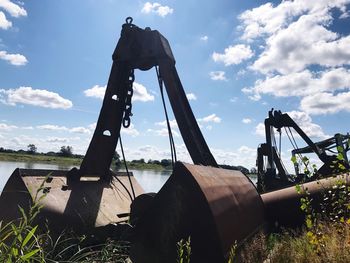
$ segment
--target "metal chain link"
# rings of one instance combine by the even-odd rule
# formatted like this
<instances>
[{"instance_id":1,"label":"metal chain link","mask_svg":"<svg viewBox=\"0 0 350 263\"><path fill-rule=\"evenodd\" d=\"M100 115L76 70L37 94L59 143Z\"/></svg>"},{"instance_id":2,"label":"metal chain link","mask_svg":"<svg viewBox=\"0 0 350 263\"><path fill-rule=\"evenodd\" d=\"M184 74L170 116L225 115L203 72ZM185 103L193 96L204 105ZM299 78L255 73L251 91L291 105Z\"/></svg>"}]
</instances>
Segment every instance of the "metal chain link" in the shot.
<instances>
[{"instance_id":1,"label":"metal chain link","mask_svg":"<svg viewBox=\"0 0 350 263\"><path fill-rule=\"evenodd\" d=\"M123 121L123 126L124 128L128 128L130 126L131 122L130 117L133 115L131 111L132 109L132 103L133 87L133 83L135 79L134 73L134 69L131 69L129 75L127 86L127 93L125 103L125 107Z\"/></svg>"}]
</instances>

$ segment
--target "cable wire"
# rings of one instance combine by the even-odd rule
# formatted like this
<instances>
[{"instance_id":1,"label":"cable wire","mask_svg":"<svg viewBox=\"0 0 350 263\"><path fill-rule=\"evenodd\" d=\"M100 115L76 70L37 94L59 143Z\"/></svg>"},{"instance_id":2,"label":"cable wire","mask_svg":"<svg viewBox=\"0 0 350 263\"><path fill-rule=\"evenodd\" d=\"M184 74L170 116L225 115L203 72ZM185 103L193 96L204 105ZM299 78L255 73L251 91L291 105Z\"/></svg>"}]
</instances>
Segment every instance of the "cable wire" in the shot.
<instances>
[{"instance_id":1,"label":"cable wire","mask_svg":"<svg viewBox=\"0 0 350 263\"><path fill-rule=\"evenodd\" d=\"M131 178L127 165L125 156L122 142L121 135L119 135L119 138L121 150L124 163L124 164L126 171L128 177L132 192L133 196L134 197L130 199L133 200L134 200L136 196L135 197L135 193ZM130 196L131 198L131 195L129 191L127 190ZM119 182L121 181L119 180L118 180Z\"/></svg>"},{"instance_id":2,"label":"cable wire","mask_svg":"<svg viewBox=\"0 0 350 263\"><path fill-rule=\"evenodd\" d=\"M162 78L161 78L159 70L157 66L155 66L158 82L161 94L162 102L165 115L168 132L169 137L169 141L171 153L172 163L172 167L174 168L175 163L177 160L175 145L171 129L170 123L166 106L164 97L163 82Z\"/></svg>"}]
</instances>

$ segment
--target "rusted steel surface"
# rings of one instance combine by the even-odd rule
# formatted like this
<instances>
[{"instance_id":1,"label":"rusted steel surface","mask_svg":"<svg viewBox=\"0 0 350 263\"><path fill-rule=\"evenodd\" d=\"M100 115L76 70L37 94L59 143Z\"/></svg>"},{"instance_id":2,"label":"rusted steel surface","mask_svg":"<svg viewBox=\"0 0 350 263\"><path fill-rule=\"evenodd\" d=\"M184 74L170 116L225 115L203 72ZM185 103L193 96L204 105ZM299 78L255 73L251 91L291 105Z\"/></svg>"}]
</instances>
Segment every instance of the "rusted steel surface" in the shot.
<instances>
[{"instance_id":1,"label":"rusted steel surface","mask_svg":"<svg viewBox=\"0 0 350 263\"><path fill-rule=\"evenodd\" d=\"M160 73L164 81L172 108L181 133L187 148L192 159L195 164L207 165L217 167L217 164L199 128L188 101L176 71L174 58L169 44L166 38L157 31L148 29L142 29L132 24L130 19L128 23L123 25L122 33L115 50L113 54L113 63L102 106L95 131L86 154L83 161L79 172L79 176L98 176L107 175L118 140L125 107L125 100L127 96L127 86L130 70L137 69L148 70L155 66L159 65Z\"/></svg>"},{"instance_id":2,"label":"rusted steel surface","mask_svg":"<svg viewBox=\"0 0 350 263\"><path fill-rule=\"evenodd\" d=\"M316 210L322 201L322 196L325 191L331 190L334 185L341 180L347 185L350 185L350 178L348 174L344 174L335 177L331 177L299 185L304 190L302 194L298 193L295 186L290 187L260 195L266 208L266 214L268 222L272 225L278 224L279 226L288 227L292 227L301 226L304 222L305 213L300 208L300 198L306 195L306 190L309 197L313 199L313 204Z\"/></svg>"},{"instance_id":3,"label":"rusted steel surface","mask_svg":"<svg viewBox=\"0 0 350 263\"><path fill-rule=\"evenodd\" d=\"M262 201L253 184L248 178L239 171L235 171L203 166L186 164L178 162L175 167L174 172L156 196L144 215L139 221L136 227L135 238L132 246L131 253L133 262L140 263L175 262L176 256L176 243L181 239L191 237L191 245L192 253L191 262L223 262L230 248L236 240L240 242L254 233L264 224L264 210Z\"/></svg>"},{"instance_id":4,"label":"rusted steel surface","mask_svg":"<svg viewBox=\"0 0 350 263\"><path fill-rule=\"evenodd\" d=\"M49 174L51 178L45 182L43 186L47 195L40 201L44 205L40 217L48 218L54 228L58 229L70 226L82 230L106 225L110 223L121 222L126 218L119 218L116 214L129 213L130 209L131 200L128 194L120 182L122 182L130 192L129 178L121 173L117 174L118 180L114 179L110 184L102 180L98 181L98 178L82 177L80 181L67 186L66 179L66 171L33 170L29 169L16 169L5 186L0 199L0 220L8 221L19 216L18 205L27 209L44 180L45 176ZM132 180L136 195L138 195L144 192L132 175ZM43 194L42 190L39 195Z\"/></svg>"}]
</instances>

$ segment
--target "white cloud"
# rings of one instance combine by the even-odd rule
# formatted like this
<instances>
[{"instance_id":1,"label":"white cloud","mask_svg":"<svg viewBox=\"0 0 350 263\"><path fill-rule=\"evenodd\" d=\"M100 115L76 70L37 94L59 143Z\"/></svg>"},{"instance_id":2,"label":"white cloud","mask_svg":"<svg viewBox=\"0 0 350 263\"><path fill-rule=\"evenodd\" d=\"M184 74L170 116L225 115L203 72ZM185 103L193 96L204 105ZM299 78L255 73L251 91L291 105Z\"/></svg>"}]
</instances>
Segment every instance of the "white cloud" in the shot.
<instances>
[{"instance_id":1,"label":"white cloud","mask_svg":"<svg viewBox=\"0 0 350 263\"><path fill-rule=\"evenodd\" d=\"M13 131L11 130L15 129L19 127L13 125L9 125L5 123L0 123L0 131Z\"/></svg>"},{"instance_id":2,"label":"white cloud","mask_svg":"<svg viewBox=\"0 0 350 263\"><path fill-rule=\"evenodd\" d=\"M310 137L324 139L330 137L329 135L325 134L321 127L317 124L313 123L312 119L306 112L296 111L289 111L291 112L287 112L287 113L302 130ZM265 126L263 123L259 123L256 127L255 130L255 134L265 137ZM294 131L293 134L297 134Z\"/></svg>"},{"instance_id":3,"label":"white cloud","mask_svg":"<svg viewBox=\"0 0 350 263\"><path fill-rule=\"evenodd\" d=\"M106 86L104 86L94 85L92 88L85 90L84 91L85 96L89 97L100 98L98 99L103 99L105 94L106 88Z\"/></svg>"},{"instance_id":4,"label":"white cloud","mask_svg":"<svg viewBox=\"0 0 350 263\"><path fill-rule=\"evenodd\" d=\"M88 124L88 129L91 129L89 130L94 131L96 127L97 123L95 123L97 122L93 123L89 125Z\"/></svg>"},{"instance_id":5,"label":"white cloud","mask_svg":"<svg viewBox=\"0 0 350 263\"><path fill-rule=\"evenodd\" d=\"M21 129L27 130L31 130L35 129L31 126L24 126L26 127L21 127Z\"/></svg>"},{"instance_id":6,"label":"white cloud","mask_svg":"<svg viewBox=\"0 0 350 263\"><path fill-rule=\"evenodd\" d=\"M270 94L278 97L301 96L306 96L311 94L315 94L326 91L330 92L342 90L346 89L350 89L350 70L343 68L335 68L337 69L332 69L318 73L313 73L308 70L296 73L292 73L287 75L277 75L270 77L268 77L264 80L257 80L254 87L250 89L252 92L260 94ZM246 89L245 92L249 92Z\"/></svg>"},{"instance_id":7,"label":"white cloud","mask_svg":"<svg viewBox=\"0 0 350 263\"><path fill-rule=\"evenodd\" d=\"M265 50L253 64L251 68L265 74L275 71L284 74L286 74L300 71L311 65L319 65L327 67L341 66L350 63L350 51L348 47L350 44L350 36L340 37L335 33L326 29L325 24L329 24L329 19L316 17L313 15L304 15L294 22L287 28L278 32L267 40L267 46Z\"/></svg>"},{"instance_id":8,"label":"white cloud","mask_svg":"<svg viewBox=\"0 0 350 263\"><path fill-rule=\"evenodd\" d=\"M171 121L170 119L169 124L171 128L175 128L178 129L178 127L177 123L175 119L172 120ZM165 120L161 122L157 122L154 124L162 127L167 127L167 124Z\"/></svg>"},{"instance_id":9,"label":"white cloud","mask_svg":"<svg viewBox=\"0 0 350 263\"><path fill-rule=\"evenodd\" d=\"M5 15L1 10L0 12L0 29L2 29L6 30L12 26L12 22L7 20L7 19Z\"/></svg>"},{"instance_id":10,"label":"white cloud","mask_svg":"<svg viewBox=\"0 0 350 263\"><path fill-rule=\"evenodd\" d=\"M223 71L211 71L209 74L211 79L214 80L219 80L226 81L227 79L225 75L225 72Z\"/></svg>"},{"instance_id":11,"label":"white cloud","mask_svg":"<svg viewBox=\"0 0 350 263\"><path fill-rule=\"evenodd\" d=\"M11 64L17 66L22 66L27 64L28 62L25 56L24 56L20 54L9 54L5 51L0 51L0 59L7 61ZM1 12L0 14L0 24L1 22Z\"/></svg>"},{"instance_id":12,"label":"white cloud","mask_svg":"<svg viewBox=\"0 0 350 263\"><path fill-rule=\"evenodd\" d=\"M148 93L147 89L143 85L136 82L133 83L133 88L134 92L133 94L132 101L140 101L145 102L154 100L154 96ZM91 88L84 91L85 96L89 97L100 98L98 99L103 99L105 94L106 88L106 86L102 86L96 85Z\"/></svg>"},{"instance_id":13,"label":"white cloud","mask_svg":"<svg viewBox=\"0 0 350 263\"><path fill-rule=\"evenodd\" d=\"M325 17L333 8L338 8L342 13L346 12L346 5L350 2L347 0L333 0L335 1L324 0L312 1L296 0L294 1L283 1L275 7L270 3L264 4L256 8L243 12L239 17L243 24L239 27L244 30L242 37L243 39L252 40L258 37L274 34L287 27L290 23L303 14L310 14L321 17Z\"/></svg>"},{"instance_id":14,"label":"white cloud","mask_svg":"<svg viewBox=\"0 0 350 263\"><path fill-rule=\"evenodd\" d=\"M7 104L15 106L17 103L48 108L59 109L67 109L72 107L73 105L71 101L62 97L58 94L47 90L33 89L30 87L21 87L17 89L10 89L8 90L0 89L0 101Z\"/></svg>"},{"instance_id":15,"label":"white cloud","mask_svg":"<svg viewBox=\"0 0 350 263\"><path fill-rule=\"evenodd\" d=\"M216 62L220 62L224 63L225 66L228 66L238 64L247 59L251 58L254 54L250 47L250 46L245 45L241 44L240 44L233 46L229 46L227 49L226 47L223 54L215 52L212 55L212 59Z\"/></svg>"},{"instance_id":16,"label":"white cloud","mask_svg":"<svg viewBox=\"0 0 350 263\"><path fill-rule=\"evenodd\" d=\"M215 123L219 123L221 122L221 118L217 116L216 116L215 112L214 114L209 115L203 118L197 119L198 122L202 122L206 123L211 122Z\"/></svg>"},{"instance_id":17,"label":"white cloud","mask_svg":"<svg viewBox=\"0 0 350 263\"><path fill-rule=\"evenodd\" d=\"M126 128L122 127L121 132L123 134L130 135L128 136L135 137L140 135L140 133L135 127L133 123L132 122L128 128Z\"/></svg>"},{"instance_id":18,"label":"white cloud","mask_svg":"<svg viewBox=\"0 0 350 263\"><path fill-rule=\"evenodd\" d=\"M154 134L158 136L168 136L168 130L166 121L165 120L161 122L156 122L154 125L164 127L160 129L148 129L147 132ZM180 137L179 130L178 132L178 127L177 123L175 119L169 121L169 126L170 124L171 131L174 137Z\"/></svg>"},{"instance_id":19,"label":"white cloud","mask_svg":"<svg viewBox=\"0 0 350 263\"><path fill-rule=\"evenodd\" d=\"M345 19L350 17L350 12L349 11L342 13L339 17L339 19Z\"/></svg>"},{"instance_id":20,"label":"white cloud","mask_svg":"<svg viewBox=\"0 0 350 263\"><path fill-rule=\"evenodd\" d=\"M46 125L40 125L35 127L38 129L46 130L57 131L67 131L70 129L66 128L68 127L55 125L49 124L44 124Z\"/></svg>"},{"instance_id":21,"label":"white cloud","mask_svg":"<svg viewBox=\"0 0 350 263\"><path fill-rule=\"evenodd\" d=\"M341 111L345 111L350 112L350 91L336 94L324 92L307 96L303 98L300 103L300 108L305 111L311 114L331 114L336 113Z\"/></svg>"},{"instance_id":22,"label":"white cloud","mask_svg":"<svg viewBox=\"0 0 350 263\"><path fill-rule=\"evenodd\" d=\"M146 2L143 7L141 11L141 12L146 14L155 13L160 16L163 17L167 16L168 14L172 14L174 10L175 9L168 7L170 6L163 6L160 4L156 2L152 3L148 2Z\"/></svg>"},{"instance_id":23,"label":"white cloud","mask_svg":"<svg viewBox=\"0 0 350 263\"><path fill-rule=\"evenodd\" d=\"M190 100L197 100L197 98L195 94L193 93L190 93L186 94L187 99Z\"/></svg>"},{"instance_id":24,"label":"white cloud","mask_svg":"<svg viewBox=\"0 0 350 263\"><path fill-rule=\"evenodd\" d=\"M255 156L256 154L256 150L255 148L251 148L247 146L244 145L238 148L238 153L248 155L246 154L253 155Z\"/></svg>"},{"instance_id":25,"label":"white cloud","mask_svg":"<svg viewBox=\"0 0 350 263\"><path fill-rule=\"evenodd\" d=\"M200 40L206 42L208 41L208 36L206 35L202 36L201 35Z\"/></svg>"},{"instance_id":26,"label":"white cloud","mask_svg":"<svg viewBox=\"0 0 350 263\"><path fill-rule=\"evenodd\" d=\"M56 137L48 137L46 140L47 142L52 143L66 143L70 140L68 138Z\"/></svg>"},{"instance_id":27,"label":"white cloud","mask_svg":"<svg viewBox=\"0 0 350 263\"><path fill-rule=\"evenodd\" d=\"M249 118L243 118L242 121L242 123L247 124L252 123L252 120Z\"/></svg>"},{"instance_id":28,"label":"white cloud","mask_svg":"<svg viewBox=\"0 0 350 263\"><path fill-rule=\"evenodd\" d=\"M162 136L165 137L169 136L168 134L168 130L167 128L163 128L161 129L147 129L147 132L154 134L158 136ZM173 136L176 137L180 137L179 133L175 130L173 130L171 131Z\"/></svg>"},{"instance_id":29,"label":"white cloud","mask_svg":"<svg viewBox=\"0 0 350 263\"><path fill-rule=\"evenodd\" d=\"M133 86L134 91L132 99L134 101L140 101L145 102L150 101L154 101L154 96L148 93L148 92L145 86L136 82L135 83L134 81Z\"/></svg>"},{"instance_id":30,"label":"white cloud","mask_svg":"<svg viewBox=\"0 0 350 263\"><path fill-rule=\"evenodd\" d=\"M349 111L349 107L350 73L349 67L350 63L350 35L343 32L336 32L333 24L336 19L344 19L348 17L350 0L338 0L330 1L326 0L312 1L297 0L293 1L284 1L275 5L267 3L255 8L243 12L239 17L242 23L240 27L243 31L242 39L252 42L256 39L258 40L257 46L262 46L261 53L249 68L265 75L265 79L258 79L253 87L246 87L241 90L252 100L260 100L263 94L268 94L277 97L288 97L293 96L300 99L300 109L310 114L328 114L343 111Z\"/></svg>"},{"instance_id":31,"label":"white cloud","mask_svg":"<svg viewBox=\"0 0 350 263\"><path fill-rule=\"evenodd\" d=\"M83 127L74 127L69 130L69 131L73 133L88 134L92 133L91 132L90 129Z\"/></svg>"},{"instance_id":32,"label":"white cloud","mask_svg":"<svg viewBox=\"0 0 350 263\"><path fill-rule=\"evenodd\" d=\"M27 16L27 13L25 9L14 3L8 0L0 0L0 8L4 9L6 11L12 16L14 17Z\"/></svg>"}]
</instances>

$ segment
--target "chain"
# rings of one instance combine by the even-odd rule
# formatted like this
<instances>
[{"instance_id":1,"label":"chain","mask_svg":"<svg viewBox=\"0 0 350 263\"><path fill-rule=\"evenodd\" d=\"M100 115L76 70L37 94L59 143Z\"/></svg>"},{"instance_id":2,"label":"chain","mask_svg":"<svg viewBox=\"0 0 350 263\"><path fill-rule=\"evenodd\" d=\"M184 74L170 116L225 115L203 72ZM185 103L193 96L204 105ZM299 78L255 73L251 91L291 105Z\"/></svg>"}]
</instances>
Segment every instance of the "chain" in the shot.
<instances>
[{"instance_id":1,"label":"chain","mask_svg":"<svg viewBox=\"0 0 350 263\"><path fill-rule=\"evenodd\" d=\"M131 122L130 117L133 115L131 111L132 109L132 103L133 87L133 83L135 79L134 73L134 69L131 69L127 83L127 93L125 103L125 107L123 121L123 126L124 128L128 128L130 126Z\"/></svg>"}]
</instances>

